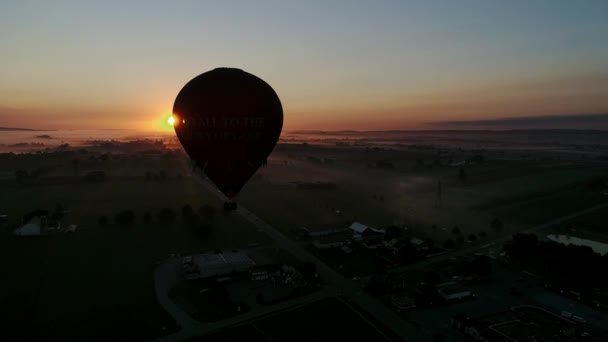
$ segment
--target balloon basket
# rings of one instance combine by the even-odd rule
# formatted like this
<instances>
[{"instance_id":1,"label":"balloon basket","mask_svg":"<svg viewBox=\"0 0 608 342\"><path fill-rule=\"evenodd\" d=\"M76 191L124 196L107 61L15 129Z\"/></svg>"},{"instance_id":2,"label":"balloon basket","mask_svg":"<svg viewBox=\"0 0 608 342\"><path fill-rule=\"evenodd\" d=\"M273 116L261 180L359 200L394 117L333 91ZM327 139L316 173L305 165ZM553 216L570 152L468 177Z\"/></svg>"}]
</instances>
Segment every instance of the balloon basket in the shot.
<instances>
[{"instance_id":1,"label":"balloon basket","mask_svg":"<svg viewBox=\"0 0 608 342\"><path fill-rule=\"evenodd\" d=\"M237 203L233 201L228 201L224 203L224 210L227 211L233 211L237 209Z\"/></svg>"}]
</instances>

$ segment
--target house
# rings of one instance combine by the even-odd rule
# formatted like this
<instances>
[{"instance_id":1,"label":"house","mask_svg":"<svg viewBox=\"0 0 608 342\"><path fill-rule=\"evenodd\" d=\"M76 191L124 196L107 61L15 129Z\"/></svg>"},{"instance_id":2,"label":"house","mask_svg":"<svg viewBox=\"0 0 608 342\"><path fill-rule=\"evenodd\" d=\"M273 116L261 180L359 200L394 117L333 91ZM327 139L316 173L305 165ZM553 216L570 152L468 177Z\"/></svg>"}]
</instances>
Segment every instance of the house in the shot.
<instances>
[{"instance_id":1,"label":"house","mask_svg":"<svg viewBox=\"0 0 608 342\"><path fill-rule=\"evenodd\" d=\"M343 232L327 235L321 236L313 241L313 246L318 249L322 249L339 248L350 244L350 234L347 232L341 231Z\"/></svg>"},{"instance_id":2,"label":"house","mask_svg":"<svg viewBox=\"0 0 608 342\"><path fill-rule=\"evenodd\" d=\"M462 287L453 282L449 282L447 283L441 284L437 286L437 291L440 296L446 301L452 301L468 299L474 297L470 290Z\"/></svg>"},{"instance_id":3,"label":"house","mask_svg":"<svg viewBox=\"0 0 608 342\"><path fill-rule=\"evenodd\" d=\"M373 228L357 222L353 222L349 228L352 232L354 239L359 241L365 239L372 238L380 236L381 238L386 231Z\"/></svg>"},{"instance_id":4,"label":"house","mask_svg":"<svg viewBox=\"0 0 608 342\"><path fill-rule=\"evenodd\" d=\"M40 218L35 217L25 224L14 231L13 234L17 236L37 236L42 235L43 230L41 226Z\"/></svg>"}]
</instances>

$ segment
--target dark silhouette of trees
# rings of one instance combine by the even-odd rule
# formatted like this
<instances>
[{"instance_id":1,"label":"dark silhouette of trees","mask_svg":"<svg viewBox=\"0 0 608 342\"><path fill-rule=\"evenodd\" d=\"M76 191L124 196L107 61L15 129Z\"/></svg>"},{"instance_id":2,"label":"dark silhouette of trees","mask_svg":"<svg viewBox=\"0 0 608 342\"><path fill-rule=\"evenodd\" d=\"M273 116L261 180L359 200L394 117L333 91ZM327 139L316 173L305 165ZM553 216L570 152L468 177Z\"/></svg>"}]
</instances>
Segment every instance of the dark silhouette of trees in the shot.
<instances>
[{"instance_id":1,"label":"dark silhouette of trees","mask_svg":"<svg viewBox=\"0 0 608 342\"><path fill-rule=\"evenodd\" d=\"M501 231L504 226L503 222L498 218L494 218L491 222L491 228L495 230L497 232Z\"/></svg>"},{"instance_id":2,"label":"dark silhouette of trees","mask_svg":"<svg viewBox=\"0 0 608 342\"><path fill-rule=\"evenodd\" d=\"M476 274L480 276L487 276L491 275L492 271L492 263L491 258L486 255L481 255L476 257L472 260L464 264L465 271Z\"/></svg>"},{"instance_id":3,"label":"dark silhouette of trees","mask_svg":"<svg viewBox=\"0 0 608 342\"><path fill-rule=\"evenodd\" d=\"M446 239L443 244L443 248L450 249L454 248L455 244L453 239Z\"/></svg>"},{"instance_id":4,"label":"dark silhouette of trees","mask_svg":"<svg viewBox=\"0 0 608 342\"><path fill-rule=\"evenodd\" d=\"M604 270L608 269L608 257L600 255L587 246L564 245L553 241L540 241L535 234L515 234L510 242L505 245L505 251L512 261L534 269L545 276L549 283L565 289L571 289L579 291L583 300L592 298L595 289L608 287L608 275Z\"/></svg>"},{"instance_id":5,"label":"dark silhouette of trees","mask_svg":"<svg viewBox=\"0 0 608 342\"><path fill-rule=\"evenodd\" d=\"M460 228L456 225L457 226L454 226L452 230L452 234L456 235L460 235L461 233L461 232Z\"/></svg>"},{"instance_id":6,"label":"dark silhouette of trees","mask_svg":"<svg viewBox=\"0 0 608 342\"><path fill-rule=\"evenodd\" d=\"M404 230L399 227L395 226L390 226L386 228L384 236L384 240L389 241L393 239L398 239L402 237L403 235L403 231Z\"/></svg>"},{"instance_id":7,"label":"dark silhouette of trees","mask_svg":"<svg viewBox=\"0 0 608 342\"><path fill-rule=\"evenodd\" d=\"M26 184L29 179L29 175L27 171L22 169L20 169L15 172L15 174L16 182L21 185L24 184Z\"/></svg>"},{"instance_id":8,"label":"dark silhouette of trees","mask_svg":"<svg viewBox=\"0 0 608 342\"><path fill-rule=\"evenodd\" d=\"M104 171L92 171L88 173L87 173L86 177L87 181L93 183L106 180L106 175Z\"/></svg>"},{"instance_id":9,"label":"dark silhouette of trees","mask_svg":"<svg viewBox=\"0 0 608 342\"><path fill-rule=\"evenodd\" d=\"M98 222L101 225L106 225L108 222L108 217L104 215L103 215L99 217Z\"/></svg>"},{"instance_id":10,"label":"dark silhouette of trees","mask_svg":"<svg viewBox=\"0 0 608 342\"><path fill-rule=\"evenodd\" d=\"M143 214L142 218L142 222L146 224L148 224L152 222L152 214L148 211L147 211Z\"/></svg>"},{"instance_id":11,"label":"dark silhouette of trees","mask_svg":"<svg viewBox=\"0 0 608 342\"><path fill-rule=\"evenodd\" d=\"M62 220L64 217L64 213L65 209L61 204L57 204L54 210L51 214L50 218L57 221Z\"/></svg>"},{"instance_id":12,"label":"dark silhouette of trees","mask_svg":"<svg viewBox=\"0 0 608 342\"><path fill-rule=\"evenodd\" d=\"M468 240L472 242L475 242L477 240L477 236L474 234L472 233L468 235Z\"/></svg>"},{"instance_id":13,"label":"dark silhouette of trees","mask_svg":"<svg viewBox=\"0 0 608 342\"><path fill-rule=\"evenodd\" d=\"M186 220L190 219L194 213L193 210L192 206L188 204L187 204L182 207L182 217Z\"/></svg>"},{"instance_id":14,"label":"dark silhouette of trees","mask_svg":"<svg viewBox=\"0 0 608 342\"><path fill-rule=\"evenodd\" d=\"M72 161L72 165L75 177L76 176L78 176L80 169L80 160L78 158L74 158Z\"/></svg>"},{"instance_id":15,"label":"dark silhouette of trees","mask_svg":"<svg viewBox=\"0 0 608 342\"><path fill-rule=\"evenodd\" d=\"M115 215L114 221L116 224L125 226L133 223L135 219L135 215L133 211L131 210L124 210Z\"/></svg>"},{"instance_id":16,"label":"dark silhouette of trees","mask_svg":"<svg viewBox=\"0 0 608 342\"><path fill-rule=\"evenodd\" d=\"M174 211L172 209L168 208L164 208L162 209L161 209L158 215L159 221L163 223L173 223L175 219L176 215Z\"/></svg>"},{"instance_id":17,"label":"dark silhouette of trees","mask_svg":"<svg viewBox=\"0 0 608 342\"><path fill-rule=\"evenodd\" d=\"M201 219L205 222L210 222L214 219L216 212L216 208L208 204L204 204L206 205L202 205L199 209L199 215Z\"/></svg>"},{"instance_id":18,"label":"dark silhouette of trees","mask_svg":"<svg viewBox=\"0 0 608 342\"><path fill-rule=\"evenodd\" d=\"M465 182L467 179L467 175L464 168L460 168L458 177L461 182Z\"/></svg>"}]
</instances>

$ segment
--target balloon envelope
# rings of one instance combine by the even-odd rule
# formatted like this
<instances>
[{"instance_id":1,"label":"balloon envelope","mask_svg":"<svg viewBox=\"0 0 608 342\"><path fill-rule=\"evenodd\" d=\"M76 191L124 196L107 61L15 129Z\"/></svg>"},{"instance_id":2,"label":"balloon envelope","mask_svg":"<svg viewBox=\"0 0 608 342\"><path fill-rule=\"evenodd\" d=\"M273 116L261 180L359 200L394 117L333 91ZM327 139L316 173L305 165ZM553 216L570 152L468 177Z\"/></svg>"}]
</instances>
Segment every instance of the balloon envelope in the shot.
<instances>
[{"instance_id":1,"label":"balloon envelope","mask_svg":"<svg viewBox=\"0 0 608 342\"><path fill-rule=\"evenodd\" d=\"M261 79L240 69L226 68L218 68L199 75L186 84L178 94L173 107L174 126L177 136L186 152L226 196L233 198L238 193L248 180L265 161L273 149L281 133L283 122L283 112L281 103L273 88Z\"/></svg>"}]
</instances>

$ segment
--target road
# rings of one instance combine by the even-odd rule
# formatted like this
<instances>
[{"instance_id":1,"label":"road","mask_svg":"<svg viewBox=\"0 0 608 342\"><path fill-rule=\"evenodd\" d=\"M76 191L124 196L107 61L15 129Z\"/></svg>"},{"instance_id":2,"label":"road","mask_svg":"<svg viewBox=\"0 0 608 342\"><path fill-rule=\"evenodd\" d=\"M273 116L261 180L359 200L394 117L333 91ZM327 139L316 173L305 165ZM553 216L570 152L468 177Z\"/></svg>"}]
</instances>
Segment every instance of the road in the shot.
<instances>
[{"instance_id":1,"label":"road","mask_svg":"<svg viewBox=\"0 0 608 342\"><path fill-rule=\"evenodd\" d=\"M477 243L466 248L454 250L425 260L412 264L402 266L392 269L391 272L397 273L417 269L423 268L430 265L430 264L456 257L474 253L478 250L491 246L496 246L507 242L512 239L512 235L510 234L495 239L490 242ZM579 211L555 219L528 229L517 232L520 233L537 233L540 231L550 227L550 226L562 223L582 215L584 215L597 210L608 207L608 201Z\"/></svg>"},{"instance_id":2,"label":"road","mask_svg":"<svg viewBox=\"0 0 608 342\"><path fill-rule=\"evenodd\" d=\"M298 244L289 239L272 226L261 219L240 204L236 212L272 238L278 246L288 251L302 261L316 264L318 273L324 281L324 289L315 295L310 295L303 298L299 302L290 301L266 308L262 310L255 310L229 319L214 323L204 324L193 320L170 300L167 294L171 284L165 282L162 278L169 275L164 274L170 266L164 265L158 269L156 275L157 291L160 303L176 320L183 330L175 334L159 339L159 341L171 341L208 334L214 330L246 321L264 314L298 305L311 302L318 296L322 298L329 295L340 295L349 297L354 302L364 309L378 321L382 323L405 341L431 341L430 332L417 329L377 299L366 294L359 284L342 276ZM425 267L433 263L454 257L469 254L486 247L488 243L474 245L465 249L455 250L417 263L396 268L391 272L400 272ZM608 206L606 202L553 220L526 230L521 233L534 233L551 226ZM215 186L207 180L199 177L193 176L200 184L224 202L227 198L218 191ZM490 245L496 245L511 240L511 234L494 240Z\"/></svg>"},{"instance_id":3,"label":"road","mask_svg":"<svg viewBox=\"0 0 608 342\"><path fill-rule=\"evenodd\" d=\"M356 304L362 307L378 321L385 325L401 338L406 341L425 341L430 340L430 336L420 336L420 332L404 320L396 313L387 307L377 299L370 296L363 291L359 285L352 280L345 278L302 247L285 236L276 229L245 208L241 205L239 205L236 212L254 225L273 239L278 246L288 251L297 258L304 262L310 262L317 265L317 270L324 282L324 291L332 294L346 296L350 297ZM218 196L221 200L226 201L226 197L217 191L216 187L211 183L198 177L194 177L198 182L210 191Z\"/></svg>"}]
</instances>

